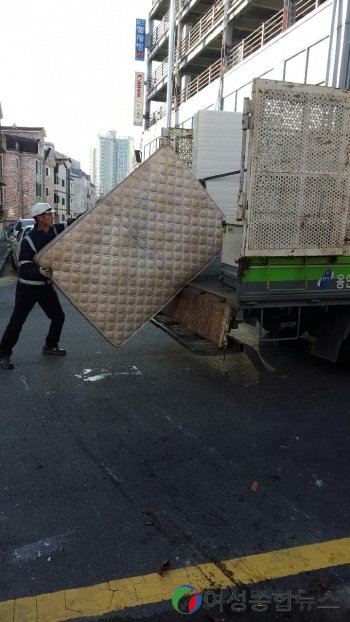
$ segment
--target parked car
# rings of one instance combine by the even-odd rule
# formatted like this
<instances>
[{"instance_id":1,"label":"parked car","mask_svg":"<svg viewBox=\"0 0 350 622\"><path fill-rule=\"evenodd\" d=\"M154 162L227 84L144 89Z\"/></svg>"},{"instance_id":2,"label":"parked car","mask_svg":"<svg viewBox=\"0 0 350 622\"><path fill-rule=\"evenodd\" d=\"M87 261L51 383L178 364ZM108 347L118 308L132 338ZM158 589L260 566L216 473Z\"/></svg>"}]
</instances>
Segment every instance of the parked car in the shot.
<instances>
[{"instance_id":1,"label":"parked car","mask_svg":"<svg viewBox=\"0 0 350 622\"><path fill-rule=\"evenodd\" d=\"M23 227L17 232L17 236L10 236L10 244L11 248L10 255L10 259L13 270L18 270L18 259L20 247L21 243L23 239L33 228L34 224L30 224Z\"/></svg>"},{"instance_id":2,"label":"parked car","mask_svg":"<svg viewBox=\"0 0 350 622\"><path fill-rule=\"evenodd\" d=\"M9 237L12 233L17 222L18 221L12 221L5 229L7 236Z\"/></svg>"},{"instance_id":3,"label":"parked car","mask_svg":"<svg viewBox=\"0 0 350 622\"><path fill-rule=\"evenodd\" d=\"M34 226L35 222L35 220L31 218L19 218L10 228L9 236L12 237L17 237L22 228L26 228L25 227L30 225Z\"/></svg>"}]
</instances>

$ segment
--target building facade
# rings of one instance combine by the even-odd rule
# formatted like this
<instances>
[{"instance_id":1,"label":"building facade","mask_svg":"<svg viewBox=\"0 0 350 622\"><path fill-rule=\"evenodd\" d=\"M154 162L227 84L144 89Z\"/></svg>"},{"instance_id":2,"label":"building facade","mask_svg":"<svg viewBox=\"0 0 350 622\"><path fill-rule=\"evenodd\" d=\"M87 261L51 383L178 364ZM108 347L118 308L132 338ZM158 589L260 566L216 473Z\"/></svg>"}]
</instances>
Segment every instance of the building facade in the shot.
<instances>
[{"instance_id":1,"label":"building facade","mask_svg":"<svg viewBox=\"0 0 350 622\"><path fill-rule=\"evenodd\" d=\"M54 171L55 163L52 145L45 146L44 142L45 134L45 128L19 127L15 126L3 126L2 130L6 139L7 149L3 156L3 169L6 180L3 195L3 209L5 226L21 217L26 218L30 217L30 209L33 204L43 201L52 204L54 195Z\"/></svg>"},{"instance_id":2,"label":"building facade","mask_svg":"<svg viewBox=\"0 0 350 622\"><path fill-rule=\"evenodd\" d=\"M90 176L80 169L80 162L72 159L70 167L70 177L73 193L72 191L71 207L70 212L72 217L75 217L91 208L95 204L96 198L96 193L94 184L91 181Z\"/></svg>"},{"instance_id":3,"label":"building facade","mask_svg":"<svg viewBox=\"0 0 350 622\"><path fill-rule=\"evenodd\" d=\"M55 166L54 189L54 201L55 219L57 223L65 222L70 215L71 197L70 187L71 189L70 176L70 169L71 159L63 154L55 151L55 160L56 164Z\"/></svg>"},{"instance_id":4,"label":"building facade","mask_svg":"<svg viewBox=\"0 0 350 622\"><path fill-rule=\"evenodd\" d=\"M211 109L242 112L244 97L250 97L253 79L258 77L302 83L327 85L339 88L349 88L349 43L350 2L334 0L298 1L262 0L243 2L239 0L215 0L204 3L200 0L177 0L175 10L174 51L172 69L172 86L171 127L192 128L193 116L200 109ZM162 127L166 126L166 102L168 75L169 28L170 18L170 0L153 0L148 22L150 41L146 92L145 129L143 140L145 159L158 147Z\"/></svg>"},{"instance_id":5,"label":"building facade","mask_svg":"<svg viewBox=\"0 0 350 622\"><path fill-rule=\"evenodd\" d=\"M99 168L98 155L98 151L97 147L92 147L90 150L90 173L91 181L94 186L96 190L96 196L99 196L99 185L98 174Z\"/></svg>"},{"instance_id":6,"label":"building facade","mask_svg":"<svg viewBox=\"0 0 350 622\"><path fill-rule=\"evenodd\" d=\"M95 167L98 166L98 193L99 199L128 176L133 169L134 159L134 140L130 137L117 137L116 131L112 130L105 135L99 135L99 141L98 152L94 157Z\"/></svg>"}]
</instances>

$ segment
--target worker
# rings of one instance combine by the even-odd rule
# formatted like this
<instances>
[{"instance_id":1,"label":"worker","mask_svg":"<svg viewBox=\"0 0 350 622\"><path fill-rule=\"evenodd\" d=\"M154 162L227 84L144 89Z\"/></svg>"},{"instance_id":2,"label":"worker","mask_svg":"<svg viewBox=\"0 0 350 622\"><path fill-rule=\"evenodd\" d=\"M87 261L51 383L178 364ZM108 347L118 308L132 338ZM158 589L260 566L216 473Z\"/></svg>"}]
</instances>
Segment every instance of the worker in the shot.
<instances>
[{"instance_id":1,"label":"worker","mask_svg":"<svg viewBox=\"0 0 350 622\"><path fill-rule=\"evenodd\" d=\"M53 287L51 278L52 274L52 269L37 266L34 262L34 256L59 234L63 231L67 223L53 225L54 212L48 203L36 203L31 209L31 216L35 221L34 227L22 240L18 257L19 276L17 285L14 310L0 343L0 367L10 370L14 368L11 358L13 348L18 340L24 323L36 303L41 307L51 322L42 353L59 356L66 355L66 350L58 346L65 317L56 292Z\"/></svg>"}]
</instances>

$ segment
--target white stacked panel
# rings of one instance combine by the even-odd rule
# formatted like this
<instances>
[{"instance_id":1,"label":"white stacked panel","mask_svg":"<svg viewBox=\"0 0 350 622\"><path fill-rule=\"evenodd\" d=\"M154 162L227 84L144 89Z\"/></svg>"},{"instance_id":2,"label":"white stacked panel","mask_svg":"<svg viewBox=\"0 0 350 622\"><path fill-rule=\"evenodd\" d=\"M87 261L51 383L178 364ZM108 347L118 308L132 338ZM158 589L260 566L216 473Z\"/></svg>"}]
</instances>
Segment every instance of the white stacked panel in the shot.
<instances>
[{"instance_id":1,"label":"white stacked panel","mask_svg":"<svg viewBox=\"0 0 350 622\"><path fill-rule=\"evenodd\" d=\"M239 171L241 158L242 130L242 113L206 110L200 110L194 115L193 124L193 152L192 171L195 177L201 179L234 171ZM237 210L237 201L239 186L239 173L237 175L206 181L206 189L208 193L229 220L235 219Z\"/></svg>"}]
</instances>

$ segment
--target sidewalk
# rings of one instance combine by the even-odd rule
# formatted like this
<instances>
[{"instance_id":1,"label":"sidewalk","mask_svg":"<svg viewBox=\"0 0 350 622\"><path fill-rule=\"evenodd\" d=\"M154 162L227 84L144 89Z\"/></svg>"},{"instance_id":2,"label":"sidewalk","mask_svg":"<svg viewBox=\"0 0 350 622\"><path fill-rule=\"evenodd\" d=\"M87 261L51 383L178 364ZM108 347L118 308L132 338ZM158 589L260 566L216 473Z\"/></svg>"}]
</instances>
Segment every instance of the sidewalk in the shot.
<instances>
[{"instance_id":1,"label":"sidewalk","mask_svg":"<svg viewBox=\"0 0 350 622\"><path fill-rule=\"evenodd\" d=\"M0 274L10 252L10 243L8 240L4 240L0 239Z\"/></svg>"}]
</instances>

